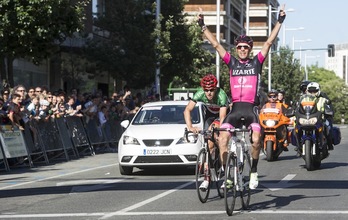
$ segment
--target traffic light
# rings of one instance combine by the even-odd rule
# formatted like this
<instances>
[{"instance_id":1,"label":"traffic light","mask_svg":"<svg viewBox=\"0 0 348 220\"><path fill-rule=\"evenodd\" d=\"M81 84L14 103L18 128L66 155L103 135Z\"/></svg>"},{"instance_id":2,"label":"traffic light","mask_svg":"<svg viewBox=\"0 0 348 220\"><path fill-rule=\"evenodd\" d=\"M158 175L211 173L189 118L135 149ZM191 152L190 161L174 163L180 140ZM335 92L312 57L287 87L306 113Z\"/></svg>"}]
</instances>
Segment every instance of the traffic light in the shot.
<instances>
[{"instance_id":1,"label":"traffic light","mask_svg":"<svg viewBox=\"0 0 348 220\"><path fill-rule=\"evenodd\" d=\"M328 47L328 57L334 57L335 55L335 45L333 44L329 44Z\"/></svg>"}]
</instances>

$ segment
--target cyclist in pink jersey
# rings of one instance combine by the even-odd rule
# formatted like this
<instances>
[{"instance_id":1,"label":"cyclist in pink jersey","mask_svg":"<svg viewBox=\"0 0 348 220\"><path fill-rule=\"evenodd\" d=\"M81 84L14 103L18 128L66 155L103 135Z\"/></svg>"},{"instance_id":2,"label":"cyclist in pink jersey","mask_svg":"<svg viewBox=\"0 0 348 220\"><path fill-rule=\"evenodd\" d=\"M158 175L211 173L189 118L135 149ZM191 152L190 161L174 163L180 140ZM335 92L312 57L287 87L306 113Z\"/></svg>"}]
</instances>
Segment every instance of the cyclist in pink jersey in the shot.
<instances>
[{"instance_id":1,"label":"cyclist in pink jersey","mask_svg":"<svg viewBox=\"0 0 348 220\"><path fill-rule=\"evenodd\" d=\"M220 56L229 68L232 107L232 111L227 115L221 127L241 127L241 118L244 118L246 126L251 127L252 131L251 138L252 148L251 152L252 158L252 165L249 185L250 189L255 189L258 185L258 180L257 167L260 151L260 125L258 119L258 101L259 86L262 69L262 65L269 51L281 28L281 25L285 19L286 16L283 4L279 12L278 20L273 29L269 37L263 46L260 52L258 52L256 56L250 59L249 56L253 46L253 41L250 36L242 35L238 36L235 40L234 43L236 47L238 58L234 57L228 52L222 46L204 24L204 17L201 10L198 20L198 24L200 25L205 36L212 46L216 49ZM220 148L227 150L229 140L231 137L229 132L220 132L219 141ZM225 153L223 163L226 161L227 154Z\"/></svg>"}]
</instances>

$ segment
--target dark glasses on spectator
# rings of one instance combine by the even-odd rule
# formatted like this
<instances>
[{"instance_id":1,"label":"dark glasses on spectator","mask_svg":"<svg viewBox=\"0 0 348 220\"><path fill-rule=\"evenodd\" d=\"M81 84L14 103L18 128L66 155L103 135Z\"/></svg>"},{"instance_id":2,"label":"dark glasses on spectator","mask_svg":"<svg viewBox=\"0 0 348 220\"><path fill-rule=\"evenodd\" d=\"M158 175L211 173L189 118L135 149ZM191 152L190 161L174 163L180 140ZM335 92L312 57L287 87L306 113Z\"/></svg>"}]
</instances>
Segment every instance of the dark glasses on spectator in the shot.
<instances>
[{"instance_id":1,"label":"dark glasses on spectator","mask_svg":"<svg viewBox=\"0 0 348 220\"><path fill-rule=\"evenodd\" d=\"M278 97L274 95L270 96L267 97L272 98L274 99Z\"/></svg>"},{"instance_id":2,"label":"dark glasses on spectator","mask_svg":"<svg viewBox=\"0 0 348 220\"><path fill-rule=\"evenodd\" d=\"M250 49L250 46L248 45L238 45L236 48L239 50L243 49L241 48L246 49Z\"/></svg>"}]
</instances>

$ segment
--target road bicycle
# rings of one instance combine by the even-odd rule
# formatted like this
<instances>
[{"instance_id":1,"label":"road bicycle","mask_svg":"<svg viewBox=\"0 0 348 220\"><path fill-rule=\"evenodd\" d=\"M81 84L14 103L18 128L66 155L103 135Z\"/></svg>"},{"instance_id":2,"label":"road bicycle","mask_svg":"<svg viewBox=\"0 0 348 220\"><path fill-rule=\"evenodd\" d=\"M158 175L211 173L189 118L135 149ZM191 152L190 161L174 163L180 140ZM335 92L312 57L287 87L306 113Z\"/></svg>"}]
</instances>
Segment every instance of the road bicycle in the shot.
<instances>
[{"instance_id":1,"label":"road bicycle","mask_svg":"<svg viewBox=\"0 0 348 220\"><path fill-rule=\"evenodd\" d=\"M226 213L230 216L232 215L235 208L236 198L240 196L243 210L247 209L250 203L251 191L249 187L249 183L251 167L251 157L249 151L250 147L250 143L246 139L246 134L250 132L250 129L246 128L244 121L244 118L242 118L242 128L218 128L213 130L224 131L229 131L232 135L229 145L228 154L226 162L225 171L225 178L224 197Z\"/></svg>"},{"instance_id":2,"label":"road bicycle","mask_svg":"<svg viewBox=\"0 0 348 220\"><path fill-rule=\"evenodd\" d=\"M223 171L221 168L221 162L220 158L219 149L214 138L213 131L211 130L202 130L197 133L202 136L205 142L202 142L202 147L197 156L195 172L196 188L199 200L204 203L208 200L211 188L215 185L219 196L223 198L224 194L223 190L221 186L224 180L223 175ZM210 181L206 190L200 189L200 187L204 180ZM208 140L211 140L214 144L213 156L210 151L208 144ZM185 129L186 140L189 141L188 135L193 132L189 131ZM197 136L195 141L199 141Z\"/></svg>"}]
</instances>

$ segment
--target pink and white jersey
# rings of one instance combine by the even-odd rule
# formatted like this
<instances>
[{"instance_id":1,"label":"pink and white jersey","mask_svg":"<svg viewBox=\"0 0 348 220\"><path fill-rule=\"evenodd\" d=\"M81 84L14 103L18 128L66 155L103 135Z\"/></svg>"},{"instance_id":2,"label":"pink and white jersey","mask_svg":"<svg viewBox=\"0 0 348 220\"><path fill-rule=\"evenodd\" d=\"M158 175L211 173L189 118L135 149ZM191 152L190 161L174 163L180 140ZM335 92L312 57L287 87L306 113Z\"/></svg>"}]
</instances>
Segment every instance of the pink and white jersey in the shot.
<instances>
[{"instance_id":1,"label":"pink and white jersey","mask_svg":"<svg viewBox=\"0 0 348 220\"><path fill-rule=\"evenodd\" d=\"M261 73L262 69L262 65L265 59L265 57L259 52L253 59L249 59L245 61L241 61L232 56L227 51L225 55L222 60L228 65L230 72L229 71L230 77L230 87L231 93L232 103L239 102L245 102L255 104L258 102L258 96Z\"/></svg>"}]
</instances>

